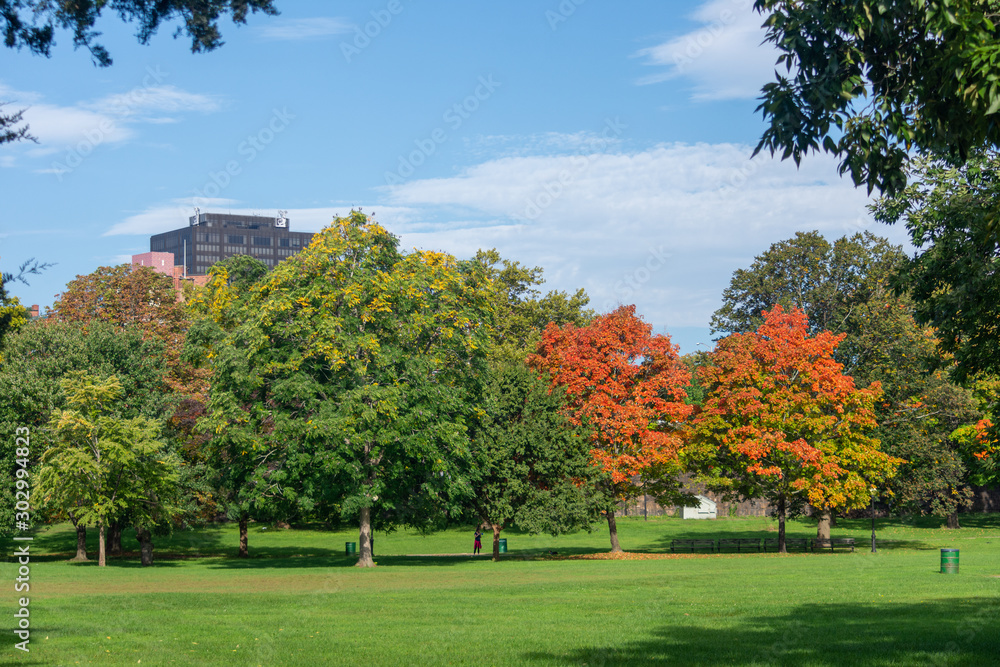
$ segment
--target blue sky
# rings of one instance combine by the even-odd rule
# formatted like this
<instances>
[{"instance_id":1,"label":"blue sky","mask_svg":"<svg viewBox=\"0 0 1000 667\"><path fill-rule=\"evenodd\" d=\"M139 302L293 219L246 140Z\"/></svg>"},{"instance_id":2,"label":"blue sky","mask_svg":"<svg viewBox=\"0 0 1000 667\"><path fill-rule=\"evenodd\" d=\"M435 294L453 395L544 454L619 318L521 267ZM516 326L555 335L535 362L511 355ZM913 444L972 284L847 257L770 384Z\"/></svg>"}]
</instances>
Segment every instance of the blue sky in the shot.
<instances>
[{"instance_id":1,"label":"blue sky","mask_svg":"<svg viewBox=\"0 0 1000 667\"><path fill-rule=\"evenodd\" d=\"M708 323L733 272L775 242L814 228L832 239L868 228L902 245L906 232L871 222L865 193L838 177L834 161L817 155L798 168L766 156L749 157L764 125L754 111L759 88L773 77L775 52L761 43L763 33L751 0L677 1L540 0L499 3L399 0L339 2L276 0L281 17L251 16L246 26L222 25L225 46L209 54L192 54L185 38L172 39L170 26L142 47L133 37L134 28L109 18L99 25L115 65L99 69L61 33L50 60L3 48L0 99L22 108L39 142L0 146L0 194L6 210L0 226L0 267L9 270L29 256L57 265L12 290L24 303L48 305L71 278L149 250L148 235L183 226L192 211L274 213L287 209L293 230L317 231L335 215L360 207L402 238L402 246L440 249L467 258L479 248L497 247L504 257L544 268L548 289L586 289L599 312L632 302L657 331L670 333L686 352L709 340Z\"/></svg>"}]
</instances>

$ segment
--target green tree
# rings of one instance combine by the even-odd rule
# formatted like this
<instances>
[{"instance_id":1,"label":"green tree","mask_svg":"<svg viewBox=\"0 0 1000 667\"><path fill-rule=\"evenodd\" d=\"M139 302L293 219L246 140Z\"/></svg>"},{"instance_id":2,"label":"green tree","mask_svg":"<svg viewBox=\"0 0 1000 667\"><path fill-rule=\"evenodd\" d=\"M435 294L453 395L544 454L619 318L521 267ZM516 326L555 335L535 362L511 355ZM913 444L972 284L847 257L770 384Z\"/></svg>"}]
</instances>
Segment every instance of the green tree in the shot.
<instances>
[{"instance_id":1,"label":"green tree","mask_svg":"<svg viewBox=\"0 0 1000 667\"><path fill-rule=\"evenodd\" d=\"M692 442L684 451L688 466L698 473L698 480L729 497L767 499L775 504L779 525L779 551L785 551L785 515L797 503L806 502L822 510L853 509L867 505L874 487L881 486L893 476L899 460L883 453L871 433L876 424L874 406L882 391L878 384L859 390L832 355L843 336L824 331L810 337L806 315L799 309L787 314L778 306L765 314L765 321L755 332L734 334L718 342L710 366L701 367L702 383L709 390L701 411L693 420Z\"/></svg>"},{"instance_id":2,"label":"green tree","mask_svg":"<svg viewBox=\"0 0 1000 667\"><path fill-rule=\"evenodd\" d=\"M550 323L560 326L571 324L578 327L585 326L593 319L595 313L586 307L590 300L582 288L571 295L563 291L550 291L543 296L537 288L544 283L542 267L527 268L518 262L501 258L496 249L478 251L475 260L483 266L492 286L491 299L494 313L491 329L491 357L506 362L517 360L523 361L534 348L546 326Z\"/></svg>"},{"instance_id":3,"label":"green tree","mask_svg":"<svg viewBox=\"0 0 1000 667\"><path fill-rule=\"evenodd\" d=\"M373 513L413 525L426 525L447 513L458 512L470 486L461 461L468 458L467 420L475 382L484 364L487 341L484 323L489 322L488 283L480 265L433 252L398 253L398 239L357 211L320 232L309 247L285 261L254 288L245 302L237 302L240 324L218 347L206 428L213 433L212 445L229 451L231 465L258 472L269 488L308 511L321 506L337 509L341 517L359 520L359 566L373 566L370 544Z\"/></svg>"},{"instance_id":4,"label":"green tree","mask_svg":"<svg viewBox=\"0 0 1000 667\"><path fill-rule=\"evenodd\" d=\"M946 525L950 528L960 528L959 511L969 506L972 500L970 463L975 459L963 451L963 442L952 434L976 423L982 417L970 392L950 382L942 371L927 372L923 369L907 373L907 359L901 359L901 367L893 376L904 381L901 387L889 387L879 412L880 425L877 431L885 451L903 459L898 475L887 485L888 495L882 499L900 511L946 517Z\"/></svg>"},{"instance_id":5,"label":"green tree","mask_svg":"<svg viewBox=\"0 0 1000 667\"><path fill-rule=\"evenodd\" d=\"M245 24L248 13L278 14L271 0L159 0L155 3L144 0L61 0L0 0L0 29L3 33L5 46L18 49L25 48L37 55L50 56L57 28L67 29L72 32L74 48L87 48L95 64L102 67L111 66L112 60L106 48L95 41L101 33L94 28L106 8L113 11L122 22L137 24L136 37L141 44L146 44L162 24L178 19L184 22L183 28L177 27L175 37L184 32L191 40L191 49L194 53L211 51L223 45L218 25L219 17L226 17L238 24Z\"/></svg>"},{"instance_id":6,"label":"green tree","mask_svg":"<svg viewBox=\"0 0 1000 667\"><path fill-rule=\"evenodd\" d=\"M112 59L106 48L94 41L102 34L94 27L109 3L105 0L0 0L0 28L6 48L27 48L31 53L50 57L57 27L72 31L74 48L87 48L95 65L103 67L112 65ZM145 45L162 24L178 19L184 20L184 27L176 29L175 38L184 32L192 39L192 52L207 52L224 45L218 27L219 17L228 16L234 23L245 24L248 13L278 14L271 0L159 0L153 3L146 0L116 0L109 5L123 22L138 24L137 39ZM10 114L0 113L0 144L24 140L37 142L37 138L28 133L29 125L21 125L24 109ZM0 101L0 108L6 105Z\"/></svg>"},{"instance_id":7,"label":"green tree","mask_svg":"<svg viewBox=\"0 0 1000 667\"><path fill-rule=\"evenodd\" d=\"M914 163L915 182L898 194L880 199L873 208L875 218L890 225L903 220L919 253L899 273L897 288L909 292L916 303L915 316L917 320L934 328L942 352L954 358L953 376L960 382L980 373L1000 373L1000 336L996 324L1000 317L1000 240L994 232L1000 213L1000 154L994 151L978 153L964 165L959 166L947 160L921 159Z\"/></svg>"},{"instance_id":8,"label":"green tree","mask_svg":"<svg viewBox=\"0 0 1000 667\"><path fill-rule=\"evenodd\" d=\"M906 260L901 248L867 231L838 239L831 244L817 231L796 233L795 237L772 244L768 250L756 257L750 268L735 270L729 286L723 291L723 304L713 315L711 322L713 333L741 333L755 330L763 321L763 313L779 304L784 310L801 309L807 316L811 332L828 331L847 334L837 350L836 357L851 373L864 368L871 358L885 342L870 334L887 307L893 308L901 301L889 285L898 267Z\"/></svg>"},{"instance_id":9,"label":"green tree","mask_svg":"<svg viewBox=\"0 0 1000 667\"><path fill-rule=\"evenodd\" d=\"M197 430L197 421L206 416L206 405L201 400L191 398L183 400L169 422L181 442L186 461L194 466L203 466L210 480L211 498L203 494L198 503L201 512L210 512L219 505L231 519L236 521L239 529L238 557L249 557L249 523L251 519L259 521L280 518L275 503L282 507L280 488L268 485L262 475L266 469L244 455L245 449L242 445L237 456L224 442L212 447L212 434ZM217 346L236 328L241 307L240 301L248 297L252 289L268 272L267 266L258 259L244 255L236 255L216 263L208 270L209 280L205 285L192 291L186 304L192 326L187 330L181 360L195 367L211 369Z\"/></svg>"},{"instance_id":10,"label":"green tree","mask_svg":"<svg viewBox=\"0 0 1000 667\"><path fill-rule=\"evenodd\" d=\"M9 294L7 289L11 282L19 281L27 285L26 275L39 273L53 265L39 263L32 258L20 265L17 275L10 272L0 272L0 353L2 353L5 335L24 325L29 321L30 313L20 302L17 297ZM3 143L2 135L0 135L0 143ZM4 358L0 355L0 365ZM0 128L3 122L0 116Z\"/></svg>"},{"instance_id":11,"label":"green tree","mask_svg":"<svg viewBox=\"0 0 1000 667\"><path fill-rule=\"evenodd\" d=\"M51 442L48 424L52 410L65 408L65 397L59 383L60 379L71 371L87 371L102 376L117 375L125 394L118 407L123 418L139 417L160 418L165 413L168 388L164 381L165 371L161 345L156 341L144 341L138 331L118 328L108 323L96 323L86 326L80 323L61 323L38 319L9 336L7 345L8 359L0 368L0 483L6 495L11 487L5 483L14 472L14 435L16 427L25 426L31 428L34 456L32 467L37 463L37 457ZM86 523L80 523L71 511L67 516L77 527L79 545L85 544ZM7 533L11 530L10 516L3 514L0 518L0 532ZM81 547L80 556L85 559L85 549Z\"/></svg>"},{"instance_id":12,"label":"green tree","mask_svg":"<svg viewBox=\"0 0 1000 667\"><path fill-rule=\"evenodd\" d=\"M554 535L590 526L599 516L603 501L593 481L599 471L590 464L590 434L583 428L574 426L566 415L562 389L553 391L521 362L515 361L491 367L484 385L484 413L471 430L471 458L474 492L470 501L476 520L489 525L493 533L493 559L499 559L499 542L501 530L512 525L531 533L546 532Z\"/></svg>"},{"instance_id":13,"label":"green tree","mask_svg":"<svg viewBox=\"0 0 1000 667\"><path fill-rule=\"evenodd\" d=\"M868 232L838 239L831 245L815 231L774 244L746 270L738 270L723 295L724 303L712 318L715 330L742 332L754 331L761 320L760 313L776 305L804 310L812 333L825 330L845 336L833 354L860 388L879 381L885 393L875 407L878 426L874 434L887 454L907 460L889 486L887 500L900 510L953 516L969 495L965 467L948 434L960 423L971 418L968 393L939 374L930 373L936 356L933 332L914 321L914 301L893 289L899 273L908 261L900 248ZM817 510L819 538L828 538L830 516Z\"/></svg>"},{"instance_id":14,"label":"green tree","mask_svg":"<svg viewBox=\"0 0 1000 667\"><path fill-rule=\"evenodd\" d=\"M13 113L4 113L0 111L0 145L17 141L24 140L32 141L37 143L37 138L29 134L30 126L26 124L20 125L23 121L24 109ZM0 109L1 109L9 103L0 102Z\"/></svg>"},{"instance_id":15,"label":"green tree","mask_svg":"<svg viewBox=\"0 0 1000 667\"><path fill-rule=\"evenodd\" d=\"M142 547L142 563L147 566L153 561L149 525L170 516L176 511L172 505L176 491L179 461L159 438L159 422L145 417L123 418L114 413L123 396L122 384L113 376L102 380L83 372L72 372L60 383L66 395L67 409L54 411L50 423L53 434L53 444L43 453L35 484L35 497L45 506L76 514L80 523L97 523L99 534L99 566L106 566L105 529L109 522L127 515L133 519Z\"/></svg>"},{"instance_id":16,"label":"green tree","mask_svg":"<svg viewBox=\"0 0 1000 667\"><path fill-rule=\"evenodd\" d=\"M101 267L89 274L80 276L69 282L48 313L51 320L87 323L96 322L107 322L123 328L134 327L147 339L155 339L161 343L169 374L167 380L172 392L181 396L203 398L207 387L205 374L184 361L181 357L190 320L169 277L155 271L150 267L133 267L129 265L120 265L112 267Z\"/></svg>"},{"instance_id":17,"label":"green tree","mask_svg":"<svg viewBox=\"0 0 1000 667\"><path fill-rule=\"evenodd\" d=\"M906 167L911 151L948 155L962 161L978 148L998 145L1000 130L994 115L1000 108L1000 88L996 81L996 61L1000 53L1000 36L996 22L1000 5L994 0L884 0L877 2L803 2L796 0L755 0L754 9L766 15L767 39L779 52L775 82L765 84L759 108L767 125L756 150L766 149L799 162L807 153L822 150L840 158L840 173L849 172L855 183L892 194L906 186Z\"/></svg>"}]
</instances>

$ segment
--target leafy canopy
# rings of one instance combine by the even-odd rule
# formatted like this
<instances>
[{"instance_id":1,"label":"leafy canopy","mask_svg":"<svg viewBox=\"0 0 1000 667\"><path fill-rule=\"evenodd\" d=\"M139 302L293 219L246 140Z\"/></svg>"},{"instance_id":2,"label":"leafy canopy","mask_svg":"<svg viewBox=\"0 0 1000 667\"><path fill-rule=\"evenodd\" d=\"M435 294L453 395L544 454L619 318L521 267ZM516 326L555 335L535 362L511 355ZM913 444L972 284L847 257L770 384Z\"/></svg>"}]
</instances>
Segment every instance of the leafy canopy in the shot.
<instances>
[{"instance_id":1,"label":"leafy canopy","mask_svg":"<svg viewBox=\"0 0 1000 667\"><path fill-rule=\"evenodd\" d=\"M652 327L635 315L635 306L623 306L606 315L599 315L586 327L548 325L544 332L536 353L527 359L531 366L548 374L552 387L565 386L572 423L592 428L592 461L608 475L610 495L614 500L624 500L642 492L633 480L638 475L668 477L680 472L677 461L682 439L674 427L693 411L685 402L690 376L668 336L652 334ZM667 486L660 490L664 499L677 491L676 487Z\"/></svg>"},{"instance_id":2,"label":"leafy canopy","mask_svg":"<svg viewBox=\"0 0 1000 667\"><path fill-rule=\"evenodd\" d=\"M102 379L79 371L70 373L60 382L66 395L67 410L54 410L50 423L54 443L43 453L36 481L36 495L48 509L58 512L72 512L81 524L105 525L128 516L139 527L176 514L175 499L180 462L159 437L159 422L145 417L123 418L115 414L123 395L121 384L115 376Z\"/></svg>"},{"instance_id":3,"label":"leafy canopy","mask_svg":"<svg viewBox=\"0 0 1000 667\"><path fill-rule=\"evenodd\" d=\"M478 263L460 262L443 253L421 251L401 255L397 239L358 211L316 234L310 246L284 262L251 289L247 300L235 302L239 324L217 348L209 417L205 421L218 454L230 466L257 471L302 508L335 512L346 519L376 513L393 522L427 526L448 511L461 509L449 492L456 486L468 491L468 476L458 464L469 451L466 431L472 383L484 364L489 316L488 283Z\"/></svg>"},{"instance_id":4,"label":"leafy canopy","mask_svg":"<svg viewBox=\"0 0 1000 667\"><path fill-rule=\"evenodd\" d=\"M876 383L865 389L856 389L852 377L842 374L842 366L833 359L833 351L844 336L823 332L809 337L807 319L801 309L786 313L780 305L765 314L765 321L755 332L732 335L718 342L711 365L701 367L702 383L709 391L701 412L694 418L694 446L687 450L686 457L707 484L731 497L774 499L780 503L798 498L820 508L849 509L863 506L870 500L872 487L891 478L899 461L879 451L879 443L867 434L875 427L874 403L881 395L881 387Z\"/></svg>"},{"instance_id":5,"label":"leafy canopy","mask_svg":"<svg viewBox=\"0 0 1000 667\"><path fill-rule=\"evenodd\" d=\"M805 154L822 150L840 158L840 173L849 173L856 184L890 193L900 192L906 184L905 168L910 151L939 153L964 160L978 147L998 145L1000 130L995 115L1000 108L1000 92L995 67L1000 53L1000 36L996 23L999 3L994 0L880 0L876 2L846 2L783 0L756 0L753 8L766 16L767 41L780 51L775 81L764 86L759 110L768 124L755 151L766 149L799 163Z\"/></svg>"},{"instance_id":6,"label":"leafy canopy","mask_svg":"<svg viewBox=\"0 0 1000 667\"><path fill-rule=\"evenodd\" d=\"M475 519L500 528L512 525L529 532L548 532L554 535L580 528L588 528L596 518L601 499L593 483L599 471L590 463L590 439L586 429L573 425L565 413L564 391L548 391L548 385L521 362L514 361L490 367L483 394L484 414L470 428L471 459L474 472L472 506Z\"/></svg>"},{"instance_id":7,"label":"leafy canopy","mask_svg":"<svg viewBox=\"0 0 1000 667\"><path fill-rule=\"evenodd\" d=\"M916 303L915 318L934 328L942 353L954 356L954 376L961 382L982 373L997 374L1000 370L1000 333L996 324L1000 319L1000 242L996 233L1000 212L1000 154L992 150L979 152L961 166L947 160L924 158L915 161L912 172L916 181L898 194L881 198L873 208L876 219L889 224L904 221L920 253L908 261L898 278L897 289L909 292Z\"/></svg>"},{"instance_id":8,"label":"leafy canopy","mask_svg":"<svg viewBox=\"0 0 1000 667\"><path fill-rule=\"evenodd\" d=\"M50 56L57 28L72 31L74 48L88 48L95 64L102 67L111 66L112 59L106 48L95 41L102 34L94 28L98 20L106 9L114 12L122 22L137 24L136 38L145 45L162 24L181 19L185 25L176 29L175 37L183 33L191 37L191 52L211 51L223 45L218 25L219 17L228 16L235 24L245 24L248 13L278 14L270 0L110 0L0 0L0 26L6 47L19 49L24 48L37 55Z\"/></svg>"}]
</instances>

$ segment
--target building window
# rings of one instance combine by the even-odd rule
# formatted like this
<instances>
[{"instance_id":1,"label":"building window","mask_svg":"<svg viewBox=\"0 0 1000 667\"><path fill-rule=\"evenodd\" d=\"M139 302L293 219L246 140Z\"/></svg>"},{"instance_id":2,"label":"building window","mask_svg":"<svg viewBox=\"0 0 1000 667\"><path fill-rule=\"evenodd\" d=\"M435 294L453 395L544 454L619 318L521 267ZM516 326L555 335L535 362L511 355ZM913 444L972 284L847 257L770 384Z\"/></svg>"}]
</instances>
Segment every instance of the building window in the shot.
<instances>
[{"instance_id":1,"label":"building window","mask_svg":"<svg viewBox=\"0 0 1000 667\"><path fill-rule=\"evenodd\" d=\"M279 241L279 245L283 247L290 247L290 245L291 239L287 238L280 238Z\"/></svg>"},{"instance_id":2,"label":"building window","mask_svg":"<svg viewBox=\"0 0 1000 667\"><path fill-rule=\"evenodd\" d=\"M227 235L227 242L231 244L244 244L244 236L240 235Z\"/></svg>"},{"instance_id":3,"label":"building window","mask_svg":"<svg viewBox=\"0 0 1000 667\"><path fill-rule=\"evenodd\" d=\"M252 239L253 245L258 246L271 246L272 239L269 237L254 236Z\"/></svg>"},{"instance_id":4,"label":"building window","mask_svg":"<svg viewBox=\"0 0 1000 667\"><path fill-rule=\"evenodd\" d=\"M221 239L221 233L207 233L207 241L211 243L219 243Z\"/></svg>"}]
</instances>

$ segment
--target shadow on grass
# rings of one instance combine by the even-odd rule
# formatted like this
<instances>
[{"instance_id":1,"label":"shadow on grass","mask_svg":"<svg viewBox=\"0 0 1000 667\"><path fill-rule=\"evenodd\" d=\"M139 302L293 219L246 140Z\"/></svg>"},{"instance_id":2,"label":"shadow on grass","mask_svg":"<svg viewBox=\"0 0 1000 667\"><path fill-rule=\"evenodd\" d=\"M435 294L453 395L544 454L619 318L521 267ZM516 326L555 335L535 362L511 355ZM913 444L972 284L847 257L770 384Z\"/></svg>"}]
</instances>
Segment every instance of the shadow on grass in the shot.
<instances>
[{"instance_id":1,"label":"shadow on grass","mask_svg":"<svg viewBox=\"0 0 1000 667\"><path fill-rule=\"evenodd\" d=\"M674 532L658 539L648 548L633 549L635 551L653 553L671 553L671 545L674 540L715 539L717 547L719 539L777 539L777 532L758 531L728 531L724 532L696 531ZM877 549L895 550L899 549L932 550L939 548L917 540L895 539L884 540L876 538ZM809 533L790 530L786 532L786 539L815 539L815 531ZM870 550L871 546L870 538L855 537L855 550L861 551ZM832 553L829 548L817 548L804 551L797 547L793 550L797 553ZM851 537L852 536L832 531L831 538ZM850 547L837 547L833 553L850 552ZM743 546L741 553L754 553ZM728 548L721 553L731 553ZM711 553L706 550L697 553ZM732 552L737 553L734 546Z\"/></svg>"},{"instance_id":2,"label":"shadow on grass","mask_svg":"<svg viewBox=\"0 0 1000 667\"><path fill-rule=\"evenodd\" d=\"M12 630L7 630L0 634L0 652L5 658L9 658L10 662L2 661L0 664L35 665L51 665L50 661L42 659L35 659L31 657L33 653L37 654L39 650L39 643L35 637L42 637L50 633L54 634L59 633L60 629L34 626L30 628L31 635L27 645L28 653L14 646L23 641L20 637L14 634Z\"/></svg>"},{"instance_id":3,"label":"shadow on grass","mask_svg":"<svg viewBox=\"0 0 1000 667\"><path fill-rule=\"evenodd\" d=\"M341 553L336 555L318 556L301 554L290 557L275 557L264 554L247 558L220 558L213 561L209 567L227 569L303 568L315 567L324 568L351 568L356 566L358 556L346 556ZM398 566L415 567L443 567L467 564L474 561L487 564L492 562L490 555L472 557L467 555L376 555L374 559L378 567L394 567ZM522 554L508 554L500 560L518 561L526 559Z\"/></svg>"},{"instance_id":4,"label":"shadow on grass","mask_svg":"<svg viewBox=\"0 0 1000 667\"><path fill-rule=\"evenodd\" d=\"M617 646L581 648L562 653L525 653L524 661L597 666L640 665L734 665L757 664L780 665L996 665L1000 654L1000 633L996 632L1000 603L996 598L956 598L917 604L896 605L828 604L802 604L784 615L748 618L741 625L712 628L699 626L697 615L679 616L678 623L653 629L650 638ZM719 616L707 618L708 623L719 624Z\"/></svg>"}]
</instances>

